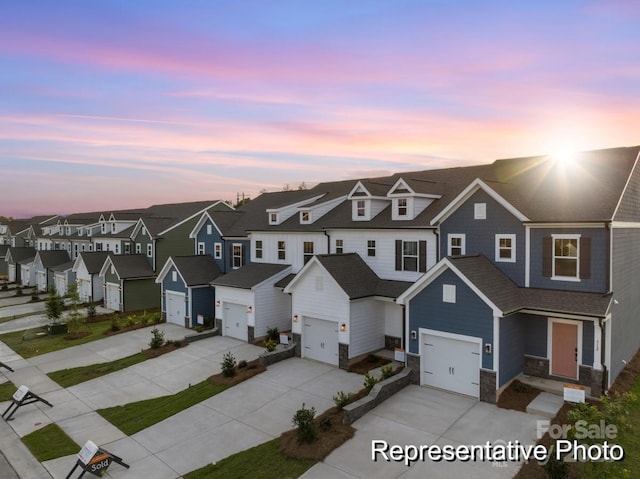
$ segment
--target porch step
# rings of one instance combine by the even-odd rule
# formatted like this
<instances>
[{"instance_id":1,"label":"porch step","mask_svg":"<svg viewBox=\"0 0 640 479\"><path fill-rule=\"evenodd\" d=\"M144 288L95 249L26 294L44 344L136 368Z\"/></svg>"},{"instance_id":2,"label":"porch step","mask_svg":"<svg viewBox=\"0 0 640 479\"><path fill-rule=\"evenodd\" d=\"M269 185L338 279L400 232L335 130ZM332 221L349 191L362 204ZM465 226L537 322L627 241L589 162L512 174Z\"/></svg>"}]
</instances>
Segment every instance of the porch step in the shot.
<instances>
[{"instance_id":1,"label":"porch step","mask_svg":"<svg viewBox=\"0 0 640 479\"><path fill-rule=\"evenodd\" d=\"M556 415L564 403L562 396L547 392L542 392L526 407L526 412L546 417L550 419L556 416Z\"/></svg>"}]
</instances>

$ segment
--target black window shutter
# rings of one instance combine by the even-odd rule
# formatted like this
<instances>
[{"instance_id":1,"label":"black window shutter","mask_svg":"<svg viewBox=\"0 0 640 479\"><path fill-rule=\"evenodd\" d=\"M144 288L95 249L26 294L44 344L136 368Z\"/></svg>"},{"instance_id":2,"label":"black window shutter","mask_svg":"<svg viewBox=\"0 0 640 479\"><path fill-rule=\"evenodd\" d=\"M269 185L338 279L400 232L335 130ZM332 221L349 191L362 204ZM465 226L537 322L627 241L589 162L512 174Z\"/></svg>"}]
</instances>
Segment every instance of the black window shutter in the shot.
<instances>
[{"instance_id":1,"label":"black window shutter","mask_svg":"<svg viewBox=\"0 0 640 479\"><path fill-rule=\"evenodd\" d=\"M591 278L591 238L587 237L580 237L580 278L587 279Z\"/></svg>"},{"instance_id":2,"label":"black window shutter","mask_svg":"<svg viewBox=\"0 0 640 479\"><path fill-rule=\"evenodd\" d=\"M402 269L402 240L396 240L395 243L395 267L396 271L401 271Z\"/></svg>"},{"instance_id":3,"label":"black window shutter","mask_svg":"<svg viewBox=\"0 0 640 479\"><path fill-rule=\"evenodd\" d=\"M542 275L546 277L551 277L553 269L552 267L553 255L553 242L551 237L543 237L542 260Z\"/></svg>"},{"instance_id":4,"label":"black window shutter","mask_svg":"<svg viewBox=\"0 0 640 479\"><path fill-rule=\"evenodd\" d=\"M419 241L419 272L426 272L427 254L427 242L425 241Z\"/></svg>"}]
</instances>

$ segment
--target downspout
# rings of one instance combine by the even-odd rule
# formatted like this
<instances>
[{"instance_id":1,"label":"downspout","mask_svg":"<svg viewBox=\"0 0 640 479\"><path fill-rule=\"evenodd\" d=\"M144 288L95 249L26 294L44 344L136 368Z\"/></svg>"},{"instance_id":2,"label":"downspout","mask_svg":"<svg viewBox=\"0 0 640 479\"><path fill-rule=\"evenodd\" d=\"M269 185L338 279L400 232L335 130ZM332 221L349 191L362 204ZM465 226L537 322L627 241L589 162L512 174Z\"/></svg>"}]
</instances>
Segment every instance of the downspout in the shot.
<instances>
[{"instance_id":1,"label":"downspout","mask_svg":"<svg viewBox=\"0 0 640 479\"><path fill-rule=\"evenodd\" d=\"M323 232L324 234L327 238L327 254L331 254L331 239L329 234L328 234L326 229L324 229Z\"/></svg>"},{"instance_id":2,"label":"downspout","mask_svg":"<svg viewBox=\"0 0 640 479\"><path fill-rule=\"evenodd\" d=\"M600 352L600 361L602 369L602 379L601 383L602 391L606 391L607 377L607 367L605 363L605 355L606 335L605 337L606 332L603 318L598 318L600 329L601 338L600 339L601 343Z\"/></svg>"}]
</instances>

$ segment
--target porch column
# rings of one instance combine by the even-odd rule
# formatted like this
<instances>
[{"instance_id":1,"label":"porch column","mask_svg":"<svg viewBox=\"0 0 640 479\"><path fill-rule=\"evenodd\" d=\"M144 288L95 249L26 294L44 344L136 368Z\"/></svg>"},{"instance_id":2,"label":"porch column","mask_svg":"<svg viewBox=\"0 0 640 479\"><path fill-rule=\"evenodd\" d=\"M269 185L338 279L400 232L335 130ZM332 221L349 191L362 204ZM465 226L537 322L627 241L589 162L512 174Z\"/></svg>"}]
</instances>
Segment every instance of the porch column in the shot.
<instances>
[{"instance_id":1,"label":"porch column","mask_svg":"<svg viewBox=\"0 0 640 479\"><path fill-rule=\"evenodd\" d=\"M602 333L599 321L593 321L594 327L594 337L593 366L593 370L602 370L601 356L602 340Z\"/></svg>"}]
</instances>

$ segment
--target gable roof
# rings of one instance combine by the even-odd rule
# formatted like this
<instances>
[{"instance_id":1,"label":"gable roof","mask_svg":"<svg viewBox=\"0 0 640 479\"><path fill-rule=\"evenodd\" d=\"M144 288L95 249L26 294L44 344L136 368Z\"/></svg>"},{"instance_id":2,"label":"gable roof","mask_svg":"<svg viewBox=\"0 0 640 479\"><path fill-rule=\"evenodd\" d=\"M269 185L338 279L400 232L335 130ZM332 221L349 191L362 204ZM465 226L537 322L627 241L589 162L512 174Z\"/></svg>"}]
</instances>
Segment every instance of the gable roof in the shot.
<instances>
[{"instance_id":1,"label":"gable roof","mask_svg":"<svg viewBox=\"0 0 640 479\"><path fill-rule=\"evenodd\" d=\"M59 264L51 267L52 270L58 272L63 272L68 270L73 269L75 262L74 260Z\"/></svg>"},{"instance_id":2,"label":"gable roof","mask_svg":"<svg viewBox=\"0 0 640 479\"><path fill-rule=\"evenodd\" d=\"M96 252L80 252L75 262L82 261L89 274L95 274L99 273L106 260L112 253L105 251L100 251Z\"/></svg>"},{"instance_id":3,"label":"gable roof","mask_svg":"<svg viewBox=\"0 0 640 479\"><path fill-rule=\"evenodd\" d=\"M70 258L68 252L65 250L44 250L36 252L36 257L39 257L42 264L44 268L52 268L53 266L69 262Z\"/></svg>"},{"instance_id":4,"label":"gable roof","mask_svg":"<svg viewBox=\"0 0 640 479\"><path fill-rule=\"evenodd\" d=\"M290 270L291 266L283 264L263 263L249 263L236 270L223 275L211 282L212 286L221 286L245 289L250 289L275 276Z\"/></svg>"},{"instance_id":5,"label":"gable roof","mask_svg":"<svg viewBox=\"0 0 640 479\"><path fill-rule=\"evenodd\" d=\"M154 272L146 256L139 254L134 255L112 255L108 256L100 272L101 276L106 273L106 269L109 265L113 265L117 275L121 280L128 279L132 279L149 278L154 277Z\"/></svg>"},{"instance_id":6,"label":"gable roof","mask_svg":"<svg viewBox=\"0 0 640 479\"><path fill-rule=\"evenodd\" d=\"M207 285L212 281L222 274L222 273L215 260L211 255L190 255L188 256L180 256L170 257L158 276L156 282L161 282L171 268L171 265L175 267L187 286L192 286Z\"/></svg>"},{"instance_id":7,"label":"gable roof","mask_svg":"<svg viewBox=\"0 0 640 479\"><path fill-rule=\"evenodd\" d=\"M30 259L32 260L35 257L36 251L33 247L9 247L7 253L7 257L9 257L13 263L19 263L22 261Z\"/></svg>"}]
</instances>

